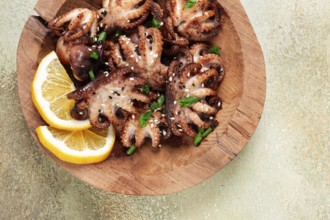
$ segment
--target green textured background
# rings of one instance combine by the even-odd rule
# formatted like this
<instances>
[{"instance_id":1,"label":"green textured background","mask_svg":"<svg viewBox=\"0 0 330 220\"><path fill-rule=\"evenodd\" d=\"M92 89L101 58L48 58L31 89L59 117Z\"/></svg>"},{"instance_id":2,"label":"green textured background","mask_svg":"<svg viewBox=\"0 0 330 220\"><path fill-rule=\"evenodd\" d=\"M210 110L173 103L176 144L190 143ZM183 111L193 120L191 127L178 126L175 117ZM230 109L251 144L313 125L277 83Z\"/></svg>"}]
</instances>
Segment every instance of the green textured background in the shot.
<instances>
[{"instance_id":1,"label":"green textured background","mask_svg":"<svg viewBox=\"0 0 330 220\"><path fill-rule=\"evenodd\" d=\"M166 196L156 197L142 197L126 196L99 190L85 184L70 175L55 164L46 156L29 134L19 103L15 70L16 49L23 26L29 15L34 14L33 10L36 0L12 1L0 0L0 173L0 219L166 219L318 219L330 220L330 88L330 36L330 0L276 0L241 0L255 30L264 53L267 72L267 97L263 116L256 132L246 147L236 159L218 173L203 183L182 192Z\"/></svg>"}]
</instances>

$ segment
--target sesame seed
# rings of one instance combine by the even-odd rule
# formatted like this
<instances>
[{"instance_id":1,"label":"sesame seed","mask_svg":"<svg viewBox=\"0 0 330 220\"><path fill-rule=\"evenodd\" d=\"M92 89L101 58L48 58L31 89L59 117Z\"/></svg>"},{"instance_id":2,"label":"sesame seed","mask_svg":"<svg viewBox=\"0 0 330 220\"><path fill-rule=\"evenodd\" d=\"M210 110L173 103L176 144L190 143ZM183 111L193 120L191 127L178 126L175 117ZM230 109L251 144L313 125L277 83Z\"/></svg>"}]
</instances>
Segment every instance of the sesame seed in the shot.
<instances>
[{"instance_id":1,"label":"sesame seed","mask_svg":"<svg viewBox=\"0 0 330 220\"><path fill-rule=\"evenodd\" d=\"M169 77L169 81L171 82L172 81L172 77Z\"/></svg>"},{"instance_id":2,"label":"sesame seed","mask_svg":"<svg viewBox=\"0 0 330 220\"><path fill-rule=\"evenodd\" d=\"M187 76L190 77L190 72L188 72Z\"/></svg>"},{"instance_id":3,"label":"sesame seed","mask_svg":"<svg viewBox=\"0 0 330 220\"><path fill-rule=\"evenodd\" d=\"M103 27L103 23L100 23L99 27L100 25L101 29Z\"/></svg>"},{"instance_id":4,"label":"sesame seed","mask_svg":"<svg viewBox=\"0 0 330 220\"><path fill-rule=\"evenodd\" d=\"M163 117L165 117L165 114L160 115Z\"/></svg>"},{"instance_id":5,"label":"sesame seed","mask_svg":"<svg viewBox=\"0 0 330 220\"><path fill-rule=\"evenodd\" d=\"M202 88L204 88L204 83L201 84Z\"/></svg>"},{"instance_id":6,"label":"sesame seed","mask_svg":"<svg viewBox=\"0 0 330 220\"><path fill-rule=\"evenodd\" d=\"M132 115L132 119L135 119L135 115Z\"/></svg>"},{"instance_id":7,"label":"sesame seed","mask_svg":"<svg viewBox=\"0 0 330 220\"><path fill-rule=\"evenodd\" d=\"M109 66L109 63L107 62L105 62L105 65Z\"/></svg>"},{"instance_id":8,"label":"sesame seed","mask_svg":"<svg viewBox=\"0 0 330 220\"><path fill-rule=\"evenodd\" d=\"M154 126L154 124L152 122L150 126L152 129Z\"/></svg>"},{"instance_id":9,"label":"sesame seed","mask_svg":"<svg viewBox=\"0 0 330 220\"><path fill-rule=\"evenodd\" d=\"M158 146L160 149L162 145L160 144Z\"/></svg>"},{"instance_id":10,"label":"sesame seed","mask_svg":"<svg viewBox=\"0 0 330 220\"><path fill-rule=\"evenodd\" d=\"M171 117L170 120L175 120L175 118L173 117Z\"/></svg>"},{"instance_id":11,"label":"sesame seed","mask_svg":"<svg viewBox=\"0 0 330 220\"><path fill-rule=\"evenodd\" d=\"M176 102L178 101L174 101L174 104L178 103Z\"/></svg>"},{"instance_id":12,"label":"sesame seed","mask_svg":"<svg viewBox=\"0 0 330 220\"><path fill-rule=\"evenodd\" d=\"M212 116L208 119L213 120L213 117Z\"/></svg>"},{"instance_id":13,"label":"sesame seed","mask_svg":"<svg viewBox=\"0 0 330 220\"><path fill-rule=\"evenodd\" d=\"M162 131L163 135L164 136L168 133L164 130Z\"/></svg>"},{"instance_id":14,"label":"sesame seed","mask_svg":"<svg viewBox=\"0 0 330 220\"><path fill-rule=\"evenodd\" d=\"M94 51L90 48L88 48L88 51Z\"/></svg>"},{"instance_id":15,"label":"sesame seed","mask_svg":"<svg viewBox=\"0 0 330 220\"><path fill-rule=\"evenodd\" d=\"M83 112L79 112L79 115L83 115Z\"/></svg>"},{"instance_id":16,"label":"sesame seed","mask_svg":"<svg viewBox=\"0 0 330 220\"><path fill-rule=\"evenodd\" d=\"M181 132L184 131L180 128L181 129L177 129Z\"/></svg>"},{"instance_id":17,"label":"sesame seed","mask_svg":"<svg viewBox=\"0 0 330 220\"><path fill-rule=\"evenodd\" d=\"M161 27L163 24L163 22L160 22Z\"/></svg>"},{"instance_id":18,"label":"sesame seed","mask_svg":"<svg viewBox=\"0 0 330 220\"><path fill-rule=\"evenodd\" d=\"M132 77L128 79L132 80L130 81L134 81L134 78Z\"/></svg>"},{"instance_id":19,"label":"sesame seed","mask_svg":"<svg viewBox=\"0 0 330 220\"><path fill-rule=\"evenodd\" d=\"M221 103L222 102L218 102L218 107L220 107Z\"/></svg>"}]
</instances>

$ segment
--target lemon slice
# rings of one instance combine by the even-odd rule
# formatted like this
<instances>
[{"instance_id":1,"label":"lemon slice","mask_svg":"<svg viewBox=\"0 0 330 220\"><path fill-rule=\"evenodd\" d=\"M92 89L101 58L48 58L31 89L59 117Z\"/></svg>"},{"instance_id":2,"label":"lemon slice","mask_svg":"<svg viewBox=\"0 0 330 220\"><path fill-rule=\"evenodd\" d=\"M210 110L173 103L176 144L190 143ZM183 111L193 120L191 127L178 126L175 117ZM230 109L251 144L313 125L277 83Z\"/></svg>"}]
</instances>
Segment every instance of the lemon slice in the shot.
<instances>
[{"instance_id":1,"label":"lemon slice","mask_svg":"<svg viewBox=\"0 0 330 220\"><path fill-rule=\"evenodd\" d=\"M60 62L55 52L52 52L45 57L44 57L39 65L34 77L32 84L32 100L42 118L51 126L55 128L72 131L83 130L91 127L89 120L80 121L72 118L70 112L74 105L74 101L67 99L66 95L70 92L75 90L75 86L68 75L66 71Z\"/></svg>"},{"instance_id":2,"label":"lemon slice","mask_svg":"<svg viewBox=\"0 0 330 220\"><path fill-rule=\"evenodd\" d=\"M97 163L102 161L106 159L110 154L113 148L116 136L114 130L112 126L106 129L98 130L93 128L81 131L67 131L58 129L48 126L41 126L36 129L37 135L42 145L55 155L55 156L64 161L76 164L84 164Z\"/></svg>"}]
</instances>

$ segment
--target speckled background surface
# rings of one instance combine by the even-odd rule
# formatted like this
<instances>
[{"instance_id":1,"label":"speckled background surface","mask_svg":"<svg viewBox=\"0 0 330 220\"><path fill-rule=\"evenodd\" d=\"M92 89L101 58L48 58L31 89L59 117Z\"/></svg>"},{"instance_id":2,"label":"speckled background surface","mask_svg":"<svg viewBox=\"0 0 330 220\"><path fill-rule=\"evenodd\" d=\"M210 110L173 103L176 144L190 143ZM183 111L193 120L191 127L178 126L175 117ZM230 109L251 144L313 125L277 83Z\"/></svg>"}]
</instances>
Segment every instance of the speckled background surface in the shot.
<instances>
[{"instance_id":1,"label":"speckled background surface","mask_svg":"<svg viewBox=\"0 0 330 220\"><path fill-rule=\"evenodd\" d=\"M16 81L15 66L16 50L21 30L29 15L34 14L33 10L36 0L12 1L0 0L0 171L0 219L162 219L314 219L330 220L330 78L330 19L329 15L330 4L329 0L279 0L275 1L255 0L241 0L254 28L264 53L267 72L267 97L263 116L256 132L246 147L237 158L221 171L203 183L182 192L166 196L156 197L140 197L126 196L99 190L89 186L76 179L53 163L36 144L29 133L19 105Z\"/></svg>"}]
</instances>

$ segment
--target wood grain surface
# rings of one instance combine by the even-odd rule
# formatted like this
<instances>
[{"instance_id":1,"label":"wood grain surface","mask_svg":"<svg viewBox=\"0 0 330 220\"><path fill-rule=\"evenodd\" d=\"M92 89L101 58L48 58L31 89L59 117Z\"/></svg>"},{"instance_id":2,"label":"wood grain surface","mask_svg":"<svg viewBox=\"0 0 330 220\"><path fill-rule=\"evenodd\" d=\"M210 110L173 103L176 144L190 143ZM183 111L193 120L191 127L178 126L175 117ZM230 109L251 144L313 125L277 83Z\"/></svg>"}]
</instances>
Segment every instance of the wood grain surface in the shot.
<instances>
[{"instance_id":1,"label":"wood grain surface","mask_svg":"<svg viewBox=\"0 0 330 220\"><path fill-rule=\"evenodd\" d=\"M211 133L199 147L195 147L191 138L173 138L163 144L161 148L154 149L148 144L139 149L133 156L127 157L119 142L116 142L114 150L109 158L101 163L89 165L75 165L61 161L40 145L49 156L59 165L78 178L96 187L118 193L134 195L162 195L180 191L199 183L216 173L236 157L253 134L259 122L263 109L265 98L266 86L265 65L261 49L247 16L239 0L218 0L224 9L223 24L220 34L211 41L220 46L226 75L218 91L223 101L223 109L216 115L220 124L215 131ZM20 39L17 55L17 75L20 101L25 118L32 136L37 140L35 129L39 126L45 124L32 104L30 92L31 83L38 64L45 55L54 49L56 38L45 26L45 22L57 15L66 12L75 7L99 8L100 1L84 0L86 1L61 0L55 1L39 0L35 8L40 17L30 17L26 23Z\"/></svg>"}]
</instances>

